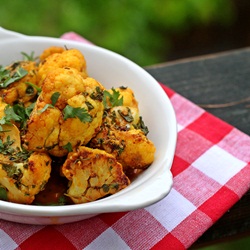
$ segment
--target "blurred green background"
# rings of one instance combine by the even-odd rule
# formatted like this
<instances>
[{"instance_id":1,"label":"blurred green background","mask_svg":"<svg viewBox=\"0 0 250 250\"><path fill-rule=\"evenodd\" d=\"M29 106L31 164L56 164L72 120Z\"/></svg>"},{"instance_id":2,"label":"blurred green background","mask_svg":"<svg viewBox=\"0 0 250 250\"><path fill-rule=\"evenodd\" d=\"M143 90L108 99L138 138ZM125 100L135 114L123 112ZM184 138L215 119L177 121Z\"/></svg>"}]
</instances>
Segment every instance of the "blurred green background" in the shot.
<instances>
[{"instance_id":1,"label":"blurred green background","mask_svg":"<svg viewBox=\"0 0 250 250\"><path fill-rule=\"evenodd\" d=\"M27 0L23 1L17 0L1 1L0 14L0 26L29 35L37 35L57 37L68 31L76 32L98 45L122 54L142 66L150 65L180 58L242 47L250 45L250 39L248 31L249 23L248 13L250 8L249 0L62 0L58 1L38 0Z\"/></svg>"},{"instance_id":2,"label":"blurred green background","mask_svg":"<svg viewBox=\"0 0 250 250\"><path fill-rule=\"evenodd\" d=\"M96 44L116 52L125 56L142 66L156 64L181 58L200 55L250 46L250 0L244 0L62 0L58 1L48 0L12 0L1 2L0 13L0 25L4 28L30 35L35 35L59 37L65 32L74 31ZM250 244L249 238L245 238L240 241L225 243L201 249L203 250L228 249L247 249Z\"/></svg>"}]
</instances>

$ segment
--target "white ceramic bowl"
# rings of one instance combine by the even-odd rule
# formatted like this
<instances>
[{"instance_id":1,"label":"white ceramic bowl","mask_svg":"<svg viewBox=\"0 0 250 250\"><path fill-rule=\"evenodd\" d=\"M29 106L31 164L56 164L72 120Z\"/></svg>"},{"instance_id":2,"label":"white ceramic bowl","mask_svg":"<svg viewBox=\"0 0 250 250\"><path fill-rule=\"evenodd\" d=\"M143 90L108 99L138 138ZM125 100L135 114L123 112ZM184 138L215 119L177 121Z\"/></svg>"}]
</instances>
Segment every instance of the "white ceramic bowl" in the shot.
<instances>
[{"instance_id":1,"label":"white ceramic bowl","mask_svg":"<svg viewBox=\"0 0 250 250\"><path fill-rule=\"evenodd\" d=\"M125 189L115 194L103 199L85 204L61 206L40 206L16 204L4 201L0 201L0 218L11 221L32 224L59 224L73 222L85 219L101 213L107 213L133 210L148 206L164 198L169 192L172 186L172 175L170 171L175 150L177 133L175 114L172 106L168 98L156 80L152 77L144 70L129 60L117 54L102 48L95 46L72 41L54 38L32 36L27 36L0 28L0 65L6 65L22 58L21 51L30 54L33 50L37 56L46 48L53 45L79 49L86 57L88 74L99 81L107 88L123 86L127 86L133 89L136 97L139 102L140 111L145 123L149 129L148 137L154 142L156 149L155 160L151 166L136 179Z\"/></svg>"}]
</instances>

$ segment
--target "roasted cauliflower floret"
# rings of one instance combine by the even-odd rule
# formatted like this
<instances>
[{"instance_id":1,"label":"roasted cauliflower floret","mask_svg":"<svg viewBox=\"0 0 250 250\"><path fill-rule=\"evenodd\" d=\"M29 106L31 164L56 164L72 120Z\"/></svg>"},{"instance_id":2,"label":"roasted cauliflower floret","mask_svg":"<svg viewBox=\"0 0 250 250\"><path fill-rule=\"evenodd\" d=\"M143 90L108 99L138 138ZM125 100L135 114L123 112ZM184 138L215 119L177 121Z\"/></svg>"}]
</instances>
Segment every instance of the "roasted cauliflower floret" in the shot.
<instances>
[{"instance_id":1,"label":"roasted cauliflower floret","mask_svg":"<svg viewBox=\"0 0 250 250\"><path fill-rule=\"evenodd\" d=\"M118 106L112 108L107 112L105 113L106 115L104 119L103 118L103 123L106 124L106 123L118 130L128 130L132 129L137 126L137 125L140 120L139 111L137 108L132 108L125 106Z\"/></svg>"},{"instance_id":2,"label":"roasted cauliflower floret","mask_svg":"<svg viewBox=\"0 0 250 250\"><path fill-rule=\"evenodd\" d=\"M109 90L105 90L104 95L104 100L105 112L104 116L103 123L120 130L128 130L136 126L140 120L138 104L137 100L135 98L133 91L129 88L124 87L120 87L115 89L113 88Z\"/></svg>"},{"instance_id":3,"label":"roasted cauliflower floret","mask_svg":"<svg viewBox=\"0 0 250 250\"><path fill-rule=\"evenodd\" d=\"M29 150L40 152L44 152L59 151L57 154L58 156L62 156L66 154L67 150L62 148L58 149L59 145L59 141L58 140L60 132L60 125L63 119L62 113L59 109L50 107L46 107L46 103L38 101L31 115L27 124L27 131L24 137L24 142Z\"/></svg>"},{"instance_id":4,"label":"roasted cauliflower floret","mask_svg":"<svg viewBox=\"0 0 250 250\"><path fill-rule=\"evenodd\" d=\"M1 199L17 203L30 204L32 203L34 199L36 194L40 192L44 187L48 180L50 176L51 168L51 161L50 157L46 154L42 153L32 153L28 151L24 151L21 147L20 133L15 125L2 125L3 132L1 133L0 154L0 199Z\"/></svg>"},{"instance_id":5,"label":"roasted cauliflower floret","mask_svg":"<svg viewBox=\"0 0 250 250\"><path fill-rule=\"evenodd\" d=\"M50 176L51 168L51 161L50 157L46 154L42 153L32 153L26 161L18 162L13 162L10 164L0 164L0 190L1 196L0 198L11 202L25 204L31 204L35 198L35 195L39 193L44 187L48 180ZM21 154L21 152L18 153Z\"/></svg>"},{"instance_id":6,"label":"roasted cauliflower floret","mask_svg":"<svg viewBox=\"0 0 250 250\"><path fill-rule=\"evenodd\" d=\"M7 105L5 102L4 103L0 97L0 118L4 117L5 116L5 112L4 111Z\"/></svg>"},{"instance_id":7,"label":"roasted cauliflower floret","mask_svg":"<svg viewBox=\"0 0 250 250\"><path fill-rule=\"evenodd\" d=\"M44 81L40 98L45 102L49 104L53 103L52 102L51 98L53 94L57 92L61 94L60 95L55 105L57 107L62 110L67 104L67 100L72 97L81 93L85 91L84 81L80 73L76 69L72 68L56 68L48 73Z\"/></svg>"},{"instance_id":8,"label":"roasted cauliflower floret","mask_svg":"<svg viewBox=\"0 0 250 250\"><path fill-rule=\"evenodd\" d=\"M78 147L76 152L72 152L68 155L67 159L63 165L62 172L69 181L70 185L67 194L72 200L75 203L84 203L96 200L108 195L113 194L128 186L130 182L127 176L123 172L122 165L116 161L116 159L111 155L102 150L88 148L86 147Z\"/></svg>"},{"instance_id":9,"label":"roasted cauliflower floret","mask_svg":"<svg viewBox=\"0 0 250 250\"><path fill-rule=\"evenodd\" d=\"M134 130L124 131L116 131L115 133L117 138L122 141L125 141L125 146L123 151L118 155L117 160L123 165L124 169L130 169L128 168L137 169L144 169L151 165L154 160L155 148L153 142L148 139L141 130L140 130L132 129Z\"/></svg>"},{"instance_id":10,"label":"roasted cauliflower floret","mask_svg":"<svg viewBox=\"0 0 250 250\"><path fill-rule=\"evenodd\" d=\"M43 81L51 70L59 68L63 68L68 67L73 68L79 71L83 77L87 77L86 68L86 62L84 57L80 51L76 49L70 49L59 53L53 53L45 58L40 64L39 66L38 73L37 78L38 76L38 85L41 86L43 85Z\"/></svg>"},{"instance_id":11,"label":"roasted cauliflower floret","mask_svg":"<svg viewBox=\"0 0 250 250\"><path fill-rule=\"evenodd\" d=\"M42 62L49 56L55 53L61 53L65 51L65 48L56 46L52 46L47 48L40 54L39 58L40 62Z\"/></svg>"},{"instance_id":12,"label":"roasted cauliflower floret","mask_svg":"<svg viewBox=\"0 0 250 250\"><path fill-rule=\"evenodd\" d=\"M116 157L117 161L123 165L124 170L133 169L145 169L154 161L155 147L152 141L149 140L141 130L133 129L127 131L115 130L111 130L106 127L102 127L102 130L98 133L96 137L91 140L90 147L102 149Z\"/></svg>"},{"instance_id":13,"label":"roasted cauliflower floret","mask_svg":"<svg viewBox=\"0 0 250 250\"><path fill-rule=\"evenodd\" d=\"M85 114L83 120L78 117L74 117L65 119L61 125L60 129L59 141L59 145L65 145L70 142L73 147L77 145L86 145L96 134L102 122L103 110L103 105L101 101L95 100L89 95L85 96L81 94L82 95L75 96L68 100L68 105L74 109L78 109L85 110ZM84 123L84 118L86 120Z\"/></svg>"},{"instance_id":14,"label":"roasted cauliflower floret","mask_svg":"<svg viewBox=\"0 0 250 250\"><path fill-rule=\"evenodd\" d=\"M67 145L73 148L79 145L86 145L96 134L102 122L103 110L102 95L104 87L94 79L90 78L83 79L75 69L65 69L59 68L49 73L42 88L42 90L35 107L31 115L27 125L27 132L24 138L29 150L40 151L47 151L52 155L60 157L67 154ZM54 101L53 97L56 93L58 98Z\"/></svg>"},{"instance_id":15,"label":"roasted cauliflower floret","mask_svg":"<svg viewBox=\"0 0 250 250\"><path fill-rule=\"evenodd\" d=\"M135 97L134 93L132 89L128 87L118 87L120 88L115 88L115 91L120 92L118 93L122 96L123 100L123 106L131 107L132 108L137 108L138 110L138 103ZM111 93L114 91L112 89L108 91Z\"/></svg>"},{"instance_id":16,"label":"roasted cauliflower floret","mask_svg":"<svg viewBox=\"0 0 250 250\"><path fill-rule=\"evenodd\" d=\"M111 89L107 96L105 113L102 125L97 135L90 142L90 147L102 149L111 154L121 163L126 171L137 169L145 169L152 163L154 159L155 147L152 141L151 141L146 137L148 130L141 118L139 112L138 104L131 89L127 88L119 88L115 89ZM113 102L119 103L118 106L111 107Z\"/></svg>"},{"instance_id":17,"label":"roasted cauliflower floret","mask_svg":"<svg viewBox=\"0 0 250 250\"><path fill-rule=\"evenodd\" d=\"M6 69L10 71L10 75L13 77L15 75L20 75L20 69L22 69L22 73L24 76L20 79L16 81L15 81L6 87L0 89L0 94L4 102L12 105L14 103L24 103L24 104L31 100L35 97L37 93L37 89L35 86L37 83L37 67L35 62L31 61L22 61L14 63L6 68Z\"/></svg>"}]
</instances>

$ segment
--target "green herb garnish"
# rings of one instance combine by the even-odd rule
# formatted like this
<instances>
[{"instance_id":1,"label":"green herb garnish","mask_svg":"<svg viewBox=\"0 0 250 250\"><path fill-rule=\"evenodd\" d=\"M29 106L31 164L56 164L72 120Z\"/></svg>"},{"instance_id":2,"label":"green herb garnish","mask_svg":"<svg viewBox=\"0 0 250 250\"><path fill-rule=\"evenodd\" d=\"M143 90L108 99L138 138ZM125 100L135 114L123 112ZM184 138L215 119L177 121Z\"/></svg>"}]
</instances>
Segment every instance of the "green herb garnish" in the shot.
<instances>
[{"instance_id":1,"label":"green herb garnish","mask_svg":"<svg viewBox=\"0 0 250 250\"><path fill-rule=\"evenodd\" d=\"M6 172L8 177L11 178L15 179L16 180L20 180L20 179L22 176L23 175L21 170L18 168L16 167L18 166L12 165L2 164L2 169Z\"/></svg>"},{"instance_id":2,"label":"green herb garnish","mask_svg":"<svg viewBox=\"0 0 250 250\"><path fill-rule=\"evenodd\" d=\"M67 144L62 147L67 150L69 151L67 152L72 152L73 150L72 145L69 141Z\"/></svg>"},{"instance_id":3,"label":"green herb garnish","mask_svg":"<svg viewBox=\"0 0 250 250\"><path fill-rule=\"evenodd\" d=\"M45 106L40 110L38 111L41 113L42 113L49 108L54 108L57 101L60 95L60 93L58 92L54 92L56 93L53 93L50 99L51 99L52 104L45 104Z\"/></svg>"},{"instance_id":4,"label":"green herb garnish","mask_svg":"<svg viewBox=\"0 0 250 250\"><path fill-rule=\"evenodd\" d=\"M68 119L69 118L79 118L80 121L85 123L86 122L90 122L92 121L92 117L91 116L85 108L81 108L79 107L75 108L69 105L68 105L64 108L63 112L64 116L64 120Z\"/></svg>"},{"instance_id":5,"label":"green herb garnish","mask_svg":"<svg viewBox=\"0 0 250 250\"><path fill-rule=\"evenodd\" d=\"M42 113L48 109L49 107L53 108L55 107L51 104L46 104L40 111L39 109L39 113Z\"/></svg>"},{"instance_id":6,"label":"green herb garnish","mask_svg":"<svg viewBox=\"0 0 250 250\"><path fill-rule=\"evenodd\" d=\"M34 84L30 82L25 82L26 84L32 87L37 90L38 94L39 93L41 92L41 88ZM27 91L27 90L26 89L26 91Z\"/></svg>"},{"instance_id":7,"label":"green herb garnish","mask_svg":"<svg viewBox=\"0 0 250 250\"><path fill-rule=\"evenodd\" d=\"M96 88L96 91L91 94L90 97L94 100L102 101L103 99L103 92L98 85Z\"/></svg>"},{"instance_id":8,"label":"green herb garnish","mask_svg":"<svg viewBox=\"0 0 250 250\"><path fill-rule=\"evenodd\" d=\"M7 191L4 187L0 187L0 200L8 201L6 200L8 200L7 195Z\"/></svg>"},{"instance_id":9,"label":"green herb garnish","mask_svg":"<svg viewBox=\"0 0 250 250\"><path fill-rule=\"evenodd\" d=\"M118 110L118 112L123 119L127 122L130 123L134 121L134 119L130 108L127 108L127 113L124 112L120 110Z\"/></svg>"},{"instance_id":10,"label":"green herb garnish","mask_svg":"<svg viewBox=\"0 0 250 250\"><path fill-rule=\"evenodd\" d=\"M146 136L149 132L148 127L147 127L142 119L141 115L139 118L139 122L135 125L133 123L133 125L135 129L140 129Z\"/></svg>"},{"instance_id":11,"label":"green herb garnish","mask_svg":"<svg viewBox=\"0 0 250 250\"><path fill-rule=\"evenodd\" d=\"M26 108L21 104L16 104L12 106L8 104L5 108L4 110L5 116L0 119L0 131L4 131L2 130L1 129L1 125L8 124L6 125L11 125L13 121L14 122L18 122L20 125L21 129L25 127L28 119L34 107L35 103L32 103L31 105Z\"/></svg>"},{"instance_id":12,"label":"green herb garnish","mask_svg":"<svg viewBox=\"0 0 250 250\"><path fill-rule=\"evenodd\" d=\"M54 92L51 97L52 104L54 107L60 95L60 93L58 92Z\"/></svg>"},{"instance_id":13,"label":"green herb garnish","mask_svg":"<svg viewBox=\"0 0 250 250\"><path fill-rule=\"evenodd\" d=\"M105 109L109 109L116 106L122 106L123 104L123 96L121 96L119 91L116 91L113 87L112 90L113 93L112 94L109 92L105 90L104 90L103 94L104 93L103 101L104 107ZM109 107L109 102L112 105L110 106Z\"/></svg>"},{"instance_id":14,"label":"green herb garnish","mask_svg":"<svg viewBox=\"0 0 250 250\"><path fill-rule=\"evenodd\" d=\"M6 88L11 84L21 79L28 74L28 71L20 67L12 74L13 73L9 70L1 66L0 67L0 88Z\"/></svg>"},{"instance_id":15,"label":"green herb garnish","mask_svg":"<svg viewBox=\"0 0 250 250\"><path fill-rule=\"evenodd\" d=\"M7 135L7 139L4 143L0 138L0 153L5 155L14 153L15 149L14 150L11 146L15 141L16 140L11 140L9 135L8 137Z\"/></svg>"},{"instance_id":16,"label":"green herb garnish","mask_svg":"<svg viewBox=\"0 0 250 250\"><path fill-rule=\"evenodd\" d=\"M30 55L24 52L21 52L21 53L23 56L23 60L26 61L34 61L38 58L34 56L35 54L35 53L33 50Z\"/></svg>"}]
</instances>

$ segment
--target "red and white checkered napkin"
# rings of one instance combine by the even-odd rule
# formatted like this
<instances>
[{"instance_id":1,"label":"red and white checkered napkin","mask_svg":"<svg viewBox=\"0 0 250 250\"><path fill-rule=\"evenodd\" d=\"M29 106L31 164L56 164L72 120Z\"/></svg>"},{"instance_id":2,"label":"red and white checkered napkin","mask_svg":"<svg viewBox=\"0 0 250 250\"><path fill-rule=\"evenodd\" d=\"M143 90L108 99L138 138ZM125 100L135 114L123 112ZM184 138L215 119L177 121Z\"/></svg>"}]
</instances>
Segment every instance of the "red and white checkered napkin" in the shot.
<instances>
[{"instance_id":1,"label":"red and white checkered napkin","mask_svg":"<svg viewBox=\"0 0 250 250\"><path fill-rule=\"evenodd\" d=\"M0 220L0 249L38 249L61 249L120 249L175 249L185 249L190 246L244 194L250 188L250 137L210 114L168 88L162 85L173 105L176 113L178 124L178 136L177 147L172 169L174 180L174 185L169 195L159 202L146 208L128 212L104 214L79 222L69 224L53 226L39 226L19 224Z\"/></svg>"}]
</instances>

